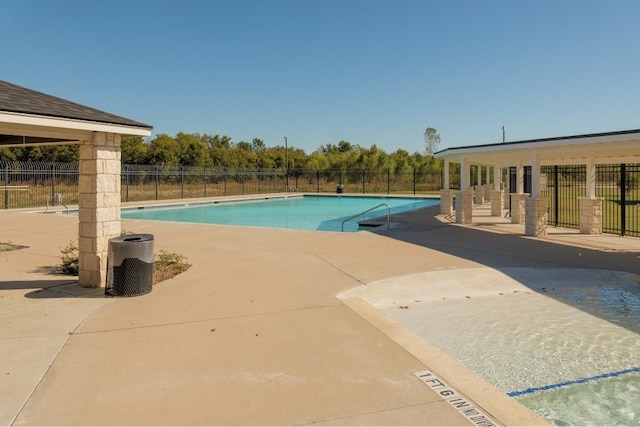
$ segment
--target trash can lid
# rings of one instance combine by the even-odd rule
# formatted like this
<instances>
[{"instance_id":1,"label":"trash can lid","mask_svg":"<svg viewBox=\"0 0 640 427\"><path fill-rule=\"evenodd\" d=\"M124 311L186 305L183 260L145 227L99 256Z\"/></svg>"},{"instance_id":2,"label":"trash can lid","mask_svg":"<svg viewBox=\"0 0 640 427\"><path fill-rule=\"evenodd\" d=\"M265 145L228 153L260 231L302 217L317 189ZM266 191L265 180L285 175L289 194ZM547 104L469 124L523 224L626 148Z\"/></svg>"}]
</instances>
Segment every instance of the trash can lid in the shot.
<instances>
[{"instance_id":1,"label":"trash can lid","mask_svg":"<svg viewBox=\"0 0 640 427\"><path fill-rule=\"evenodd\" d=\"M125 258L136 258L148 263L154 263L154 239L152 234L128 234L116 237L109 240L108 251L108 264L115 266L120 266Z\"/></svg>"},{"instance_id":2,"label":"trash can lid","mask_svg":"<svg viewBox=\"0 0 640 427\"><path fill-rule=\"evenodd\" d=\"M154 236L151 234L126 234L111 239L108 241L116 243L133 243L146 242L154 240Z\"/></svg>"}]
</instances>

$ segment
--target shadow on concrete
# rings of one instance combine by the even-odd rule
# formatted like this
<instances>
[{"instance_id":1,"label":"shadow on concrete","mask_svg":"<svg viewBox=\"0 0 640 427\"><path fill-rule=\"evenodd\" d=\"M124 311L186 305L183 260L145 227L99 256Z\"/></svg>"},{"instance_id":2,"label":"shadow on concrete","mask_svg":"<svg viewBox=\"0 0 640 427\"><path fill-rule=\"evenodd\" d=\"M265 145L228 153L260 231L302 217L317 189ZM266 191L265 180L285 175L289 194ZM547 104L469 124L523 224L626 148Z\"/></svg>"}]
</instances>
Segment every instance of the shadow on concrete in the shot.
<instances>
[{"instance_id":1,"label":"shadow on concrete","mask_svg":"<svg viewBox=\"0 0 640 427\"><path fill-rule=\"evenodd\" d=\"M535 238L515 233L500 233L486 230L486 224L468 225L463 226L438 220L439 206L405 213L400 217L391 220L399 224L390 230L371 231L374 233L473 261L494 269L499 269L507 275L509 267L548 268L591 269L623 272L640 275L640 250L615 250L590 248L555 240L551 241L540 238ZM521 277L510 276L534 291L550 297L584 311L579 305L560 299L538 287L528 285ZM569 236L575 239L576 233L556 234L554 229L554 237ZM634 286L633 293L638 295L634 299L640 298L640 287ZM621 289L626 286L620 283Z\"/></svg>"},{"instance_id":2,"label":"shadow on concrete","mask_svg":"<svg viewBox=\"0 0 640 427\"><path fill-rule=\"evenodd\" d=\"M22 281L8 281L0 282L0 291L7 290L31 290L25 294L26 298L40 299L53 298L71 298L84 297L89 298L104 297L104 288L86 288L79 285L76 279L67 279L65 280L44 280Z\"/></svg>"},{"instance_id":3,"label":"shadow on concrete","mask_svg":"<svg viewBox=\"0 0 640 427\"><path fill-rule=\"evenodd\" d=\"M480 263L488 267L498 268L505 267L544 267L589 268L623 271L640 275L640 251L612 251L576 246L572 244L530 237L514 233L501 233L485 230L486 224L464 226L440 221L437 217L439 213L439 205L406 213L392 219L397 225L390 230L371 231L375 233Z\"/></svg>"}]
</instances>

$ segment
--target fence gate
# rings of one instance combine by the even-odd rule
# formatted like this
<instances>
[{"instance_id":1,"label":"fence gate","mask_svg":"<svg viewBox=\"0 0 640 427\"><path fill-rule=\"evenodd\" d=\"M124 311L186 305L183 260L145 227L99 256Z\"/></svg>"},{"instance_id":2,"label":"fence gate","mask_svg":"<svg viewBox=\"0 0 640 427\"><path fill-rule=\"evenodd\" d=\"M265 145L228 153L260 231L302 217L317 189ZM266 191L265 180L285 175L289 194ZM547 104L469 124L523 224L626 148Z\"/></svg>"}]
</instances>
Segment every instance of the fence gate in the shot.
<instances>
[{"instance_id":1,"label":"fence gate","mask_svg":"<svg viewBox=\"0 0 640 427\"><path fill-rule=\"evenodd\" d=\"M633 236L640 236L640 191L639 187L640 181L640 164L622 164L618 165L597 165L596 170L596 195L603 198L603 232Z\"/></svg>"}]
</instances>

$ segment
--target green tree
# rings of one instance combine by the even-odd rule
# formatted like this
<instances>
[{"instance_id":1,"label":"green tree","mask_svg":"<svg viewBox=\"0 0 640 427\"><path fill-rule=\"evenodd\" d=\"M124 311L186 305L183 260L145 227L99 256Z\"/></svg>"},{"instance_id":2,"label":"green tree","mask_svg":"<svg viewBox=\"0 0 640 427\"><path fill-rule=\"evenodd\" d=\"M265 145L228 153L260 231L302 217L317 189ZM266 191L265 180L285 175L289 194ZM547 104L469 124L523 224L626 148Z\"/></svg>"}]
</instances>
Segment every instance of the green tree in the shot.
<instances>
[{"instance_id":1,"label":"green tree","mask_svg":"<svg viewBox=\"0 0 640 427\"><path fill-rule=\"evenodd\" d=\"M121 143L121 158L122 164L139 164L143 165L148 163L148 145L144 143L142 136L132 136L130 137L123 137Z\"/></svg>"},{"instance_id":2,"label":"green tree","mask_svg":"<svg viewBox=\"0 0 640 427\"><path fill-rule=\"evenodd\" d=\"M266 148L264 141L258 138L254 138L252 141L252 150L257 153L260 152L264 151Z\"/></svg>"},{"instance_id":3,"label":"green tree","mask_svg":"<svg viewBox=\"0 0 640 427\"><path fill-rule=\"evenodd\" d=\"M178 166L180 159L180 147L177 141L167 134L158 134L151 142L149 148L149 159L152 165L173 166Z\"/></svg>"},{"instance_id":4,"label":"green tree","mask_svg":"<svg viewBox=\"0 0 640 427\"><path fill-rule=\"evenodd\" d=\"M427 127L424 133L424 139L426 147L426 153L428 157L432 157L437 150L438 146L441 141L440 136L435 128Z\"/></svg>"},{"instance_id":5,"label":"green tree","mask_svg":"<svg viewBox=\"0 0 640 427\"><path fill-rule=\"evenodd\" d=\"M190 134L179 132L175 139L179 147L179 164L183 166L208 166L212 164L212 161L206 144L195 134Z\"/></svg>"},{"instance_id":6,"label":"green tree","mask_svg":"<svg viewBox=\"0 0 640 427\"><path fill-rule=\"evenodd\" d=\"M19 160L17 150L13 148L3 147L4 148L0 148L0 161L15 161Z\"/></svg>"}]
</instances>

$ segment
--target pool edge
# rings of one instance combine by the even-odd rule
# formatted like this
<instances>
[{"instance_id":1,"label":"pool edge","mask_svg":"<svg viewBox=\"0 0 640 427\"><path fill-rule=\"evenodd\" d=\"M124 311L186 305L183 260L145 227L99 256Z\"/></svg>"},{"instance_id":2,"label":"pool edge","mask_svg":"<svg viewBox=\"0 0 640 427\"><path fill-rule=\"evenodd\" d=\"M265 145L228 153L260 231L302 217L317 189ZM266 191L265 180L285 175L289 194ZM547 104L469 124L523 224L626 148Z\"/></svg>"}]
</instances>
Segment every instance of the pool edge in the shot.
<instances>
[{"instance_id":1,"label":"pool edge","mask_svg":"<svg viewBox=\"0 0 640 427\"><path fill-rule=\"evenodd\" d=\"M461 364L438 348L430 344L404 326L388 317L360 297L343 297L336 296L351 309L403 348L463 395L476 404L503 425L537 426L542 425L553 425L516 400L498 389Z\"/></svg>"}]
</instances>

